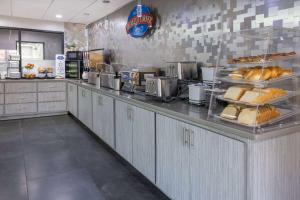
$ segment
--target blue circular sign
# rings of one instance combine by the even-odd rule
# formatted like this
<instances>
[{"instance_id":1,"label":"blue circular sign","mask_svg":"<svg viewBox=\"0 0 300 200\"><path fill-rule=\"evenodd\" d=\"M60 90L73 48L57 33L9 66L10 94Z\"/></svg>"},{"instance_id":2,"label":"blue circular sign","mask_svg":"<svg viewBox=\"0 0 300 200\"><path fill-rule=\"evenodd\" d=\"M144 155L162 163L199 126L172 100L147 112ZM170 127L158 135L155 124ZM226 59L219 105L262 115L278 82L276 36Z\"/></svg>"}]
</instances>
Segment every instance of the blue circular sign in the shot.
<instances>
[{"instance_id":1,"label":"blue circular sign","mask_svg":"<svg viewBox=\"0 0 300 200\"><path fill-rule=\"evenodd\" d=\"M145 36L149 30L153 27L154 19L153 14L152 16L151 10L150 8L144 5L137 5L131 12L128 18L128 23L127 21L126 29L127 33L131 35L132 37L137 38Z\"/></svg>"}]
</instances>

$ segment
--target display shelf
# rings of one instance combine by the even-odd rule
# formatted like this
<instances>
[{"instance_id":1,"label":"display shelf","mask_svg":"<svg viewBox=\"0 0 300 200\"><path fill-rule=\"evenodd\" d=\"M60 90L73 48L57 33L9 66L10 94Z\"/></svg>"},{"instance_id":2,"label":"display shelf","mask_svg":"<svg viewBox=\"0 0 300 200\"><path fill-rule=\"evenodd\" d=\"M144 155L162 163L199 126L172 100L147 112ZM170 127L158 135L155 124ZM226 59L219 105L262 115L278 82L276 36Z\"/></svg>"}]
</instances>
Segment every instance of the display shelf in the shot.
<instances>
[{"instance_id":1,"label":"display shelf","mask_svg":"<svg viewBox=\"0 0 300 200\"><path fill-rule=\"evenodd\" d=\"M217 68L215 73L213 89L208 115L213 118L228 125L236 126L238 124L237 128L243 129L247 128L250 132L255 134L264 132L278 126L279 123L283 127L296 120L295 115L299 114L298 109L294 107L300 104L300 79L300 42L300 29L277 28L260 28L236 32L224 33L220 35L220 50L217 62ZM221 117L220 113L230 114L235 111L231 109L225 109L229 104L233 104L249 108L255 109L259 114L263 106L271 105L277 109L281 114L280 116L264 123L252 126L240 124L237 120L232 120ZM276 88L286 91L287 95L270 100L263 103L248 103L224 98L224 93L213 92L218 89L227 91L231 87L236 87L227 94L235 97L237 94L242 94L243 88L247 87L254 88L259 92L259 89L270 88ZM249 93L247 98L251 98L254 94ZM256 80L261 78L265 80Z\"/></svg>"},{"instance_id":2,"label":"display shelf","mask_svg":"<svg viewBox=\"0 0 300 200\"><path fill-rule=\"evenodd\" d=\"M220 100L236 104L240 104L250 106L262 106L268 104L274 104L279 103L283 101L285 101L296 96L300 95L300 92L296 91L286 91L288 95L277 98L276 98L264 103L259 104L255 104L246 102L238 101L224 98L224 95L217 95L216 98Z\"/></svg>"},{"instance_id":3,"label":"display shelf","mask_svg":"<svg viewBox=\"0 0 300 200\"><path fill-rule=\"evenodd\" d=\"M277 109L280 113L280 116L271 120L264 122L264 123L252 125L244 124L239 123L238 120L233 120L221 117L220 115L215 115L215 117L223 121L229 122L235 124L246 127L253 128L259 128L268 125L276 123L299 114L299 111L297 111L286 109L277 108Z\"/></svg>"},{"instance_id":4,"label":"display shelf","mask_svg":"<svg viewBox=\"0 0 300 200\"><path fill-rule=\"evenodd\" d=\"M260 88L264 88L270 85L281 82L282 81L288 80L292 79L297 78L300 76L300 73L294 73L290 75L286 75L275 79L273 79L266 81L251 81L243 79L233 79L228 76L222 77L216 77L216 79L222 82L224 82L236 84L243 84L252 85L255 87Z\"/></svg>"}]
</instances>

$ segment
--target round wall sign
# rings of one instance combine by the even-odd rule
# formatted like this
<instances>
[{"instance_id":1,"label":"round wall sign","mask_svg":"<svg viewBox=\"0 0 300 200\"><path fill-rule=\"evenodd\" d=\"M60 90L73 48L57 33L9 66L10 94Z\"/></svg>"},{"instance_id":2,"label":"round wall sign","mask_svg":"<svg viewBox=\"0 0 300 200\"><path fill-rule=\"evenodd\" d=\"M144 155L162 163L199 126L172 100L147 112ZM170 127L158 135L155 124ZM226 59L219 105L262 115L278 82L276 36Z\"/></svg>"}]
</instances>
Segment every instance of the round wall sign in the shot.
<instances>
[{"instance_id":1,"label":"round wall sign","mask_svg":"<svg viewBox=\"0 0 300 200\"><path fill-rule=\"evenodd\" d=\"M152 29L155 22L155 17L153 16L150 8L144 5L137 5L131 12L128 18L128 21L126 26L126 30L128 34L135 38L139 38L144 36Z\"/></svg>"}]
</instances>

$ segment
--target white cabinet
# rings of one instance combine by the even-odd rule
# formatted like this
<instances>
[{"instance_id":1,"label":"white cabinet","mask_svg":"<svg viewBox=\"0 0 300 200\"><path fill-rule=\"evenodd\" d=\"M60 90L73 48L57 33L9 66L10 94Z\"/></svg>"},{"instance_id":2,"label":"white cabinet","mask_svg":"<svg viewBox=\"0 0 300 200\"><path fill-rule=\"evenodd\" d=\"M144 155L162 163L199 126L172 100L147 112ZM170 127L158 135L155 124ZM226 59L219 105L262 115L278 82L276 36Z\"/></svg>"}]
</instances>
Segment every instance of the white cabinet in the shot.
<instances>
[{"instance_id":1,"label":"white cabinet","mask_svg":"<svg viewBox=\"0 0 300 200\"><path fill-rule=\"evenodd\" d=\"M60 81L58 82L39 82L38 85L38 92L51 92L66 91L66 83L64 82L60 82Z\"/></svg>"},{"instance_id":2,"label":"white cabinet","mask_svg":"<svg viewBox=\"0 0 300 200\"><path fill-rule=\"evenodd\" d=\"M78 87L78 119L90 129L92 130L92 94L91 90L80 87Z\"/></svg>"},{"instance_id":3,"label":"white cabinet","mask_svg":"<svg viewBox=\"0 0 300 200\"><path fill-rule=\"evenodd\" d=\"M38 94L38 102L49 102L62 101L66 101L66 92L41 92L39 93Z\"/></svg>"},{"instance_id":4,"label":"white cabinet","mask_svg":"<svg viewBox=\"0 0 300 200\"><path fill-rule=\"evenodd\" d=\"M107 143L110 147L115 148L115 144L114 123L114 100L113 98L102 95L95 92L93 92L93 129L94 133L98 135L103 141Z\"/></svg>"},{"instance_id":5,"label":"white cabinet","mask_svg":"<svg viewBox=\"0 0 300 200\"><path fill-rule=\"evenodd\" d=\"M46 113L57 112L61 112L66 111L66 102L62 102L64 101L60 102L39 102L38 105L38 112L41 113Z\"/></svg>"},{"instance_id":6,"label":"white cabinet","mask_svg":"<svg viewBox=\"0 0 300 200\"><path fill-rule=\"evenodd\" d=\"M133 166L141 172L147 178L154 183L155 181L155 113L136 107L134 107L132 115L133 123Z\"/></svg>"},{"instance_id":7,"label":"white cabinet","mask_svg":"<svg viewBox=\"0 0 300 200\"><path fill-rule=\"evenodd\" d=\"M0 116L4 114L4 105L0 105Z\"/></svg>"},{"instance_id":8,"label":"white cabinet","mask_svg":"<svg viewBox=\"0 0 300 200\"><path fill-rule=\"evenodd\" d=\"M125 159L129 162L132 163L132 144L133 138L132 140L133 135L132 133L133 125L131 117L132 113L132 107L127 104L120 101L116 101L115 105L116 113L115 119L116 127L116 151Z\"/></svg>"},{"instance_id":9,"label":"white cabinet","mask_svg":"<svg viewBox=\"0 0 300 200\"><path fill-rule=\"evenodd\" d=\"M76 117L78 117L78 89L77 85L73 84L70 84L69 82L68 87L68 99L67 97L68 103L68 111Z\"/></svg>"},{"instance_id":10,"label":"white cabinet","mask_svg":"<svg viewBox=\"0 0 300 200\"><path fill-rule=\"evenodd\" d=\"M188 126L182 122L171 119L160 115L156 115L156 128L157 134L156 138L157 148L157 176L156 183L161 190L172 199L177 200L190 200L189 185L189 151L187 138L187 134Z\"/></svg>"},{"instance_id":11,"label":"white cabinet","mask_svg":"<svg viewBox=\"0 0 300 200\"><path fill-rule=\"evenodd\" d=\"M21 83L5 83L5 93L20 93L33 92L33 93L37 91L37 84L33 82L27 83L28 82L23 82Z\"/></svg>"},{"instance_id":12,"label":"white cabinet","mask_svg":"<svg viewBox=\"0 0 300 200\"><path fill-rule=\"evenodd\" d=\"M4 94L0 94L0 104L4 104Z\"/></svg>"},{"instance_id":13,"label":"white cabinet","mask_svg":"<svg viewBox=\"0 0 300 200\"><path fill-rule=\"evenodd\" d=\"M0 83L0 93L4 93L4 83Z\"/></svg>"},{"instance_id":14,"label":"white cabinet","mask_svg":"<svg viewBox=\"0 0 300 200\"><path fill-rule=\"evenodd\" d=\"M161 115L157 115L157 184L159 188L167 194L170 198L178 200L213 200L217 199L228 200L238 200L245 199L246 195L246 177L245 148L244 143L210 132L206 130L189 125Z\"/></svg>"},{"instance_id":15,"label":"white cabinet","mask_svg":"<svg viewBox=\"0 0 300 200\"><path fill-rule=\"evenodd\" d=\"M190 150L191 188L190 188L192 200L212 200L216 199L229 200L241 200L246 199L246 172L245 153L246 151L244 143L219 135L203 129L191 126L190 131Z\"/></svg>"},{"instance_id":16,"label":"white cabinet","mask_svg":"<svg viewBox=\"0 0 300 200\"><path fill-rule=\"evenodd\" d=\"M122 156L129 162L146 177L153 182L155 182L155 114L152 112L118 101L116 101L116 149L118 153Z\"/></svg>"},{"instance_id":17,"label":"white cabinet","mask_svg":"<svg viewBox=\"0 0 300 200\"><path fill-rule=\"evenodd\" d=\"M10 93L12 94L6 94L5 97L5 103L8 104L17 104L28 103L32 103L37 102L37 94L35 93L14 93L16 94Z\"/></svg>"},{"instance_id":18,"label":"white cabinet","mask_svg":"<svg viewBox=\"0 0 300 200\"><path fill-rule=\"evenodd\" d=\"M11 115L14 114L29 114L36 113L37 111L37 104L35 103L27 103L25 104L11 104L5 105L5 114Z\"/></svg>"}]
</instances>

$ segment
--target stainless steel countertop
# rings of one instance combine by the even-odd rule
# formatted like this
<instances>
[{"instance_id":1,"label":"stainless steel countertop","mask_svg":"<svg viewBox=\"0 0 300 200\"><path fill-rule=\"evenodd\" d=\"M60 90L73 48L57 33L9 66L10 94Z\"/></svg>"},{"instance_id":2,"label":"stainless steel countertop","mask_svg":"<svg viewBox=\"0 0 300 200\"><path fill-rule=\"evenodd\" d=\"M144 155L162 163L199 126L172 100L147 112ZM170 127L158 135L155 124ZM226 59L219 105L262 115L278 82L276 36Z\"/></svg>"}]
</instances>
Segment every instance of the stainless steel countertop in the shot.
<instances>
[{"instance_id":1,"label":"stainless steel countertop","mask_svg":"<svg viewBox=\"0 0 300 200\"><path fill-rule=\"evenodd\" d=\"M64 79L7 79L3 80L0 80L0 83L7 82L36 82L59 81L64 81L69 82L93 91L109 96L113 98L142 108L163 115L176 119L189 124L197 126L222 135L242 141L247 142L259 141L296 133L300 133L299 129L300 125L293 126L293 127L273 129L273 130L257 134L252 133L250 129L244 128L238 125L218 121L213 118L208 118L208 109L204 107L201 107L189 104L185 101L177 100L173 102L167 103L155 100L153 98L141 95L128 93L120 91L116 91L111 89L105 88L101 88L99 89L95 86L87 83L80 80Z\"/></svg>"},{"instance_id":2,"label":"stainless steel countertop","mask_svg":"<svg viewBox=\"0 0 300 200\"><path fill-rule=\"evenodd\" d=\"M173 102L167 103L155 100L150 97L119 91L115 91L110 89L104 88L99 89L95 86L82 81L76 80L68 80L68 82L73 83L96 92L112 97L117 100L123 101L130 104L155 112L158 114L164 115L184 122L193 125L197 126L222 135L239 140L246 142L259 141L264 140L295 133L300 133L299 130L300 125L295 126L286 128L274 129L273 130L257 134L252 133L249 129L241 127L241 126L229 123L222 123L213 118L208 118L208 109L204 107L201 107L189 104L188 102L184 101L177 100Z\"/></svg>"}]
</instances>

